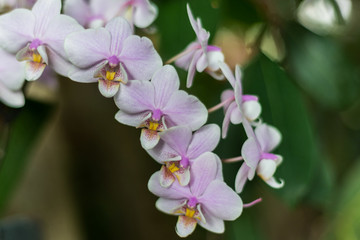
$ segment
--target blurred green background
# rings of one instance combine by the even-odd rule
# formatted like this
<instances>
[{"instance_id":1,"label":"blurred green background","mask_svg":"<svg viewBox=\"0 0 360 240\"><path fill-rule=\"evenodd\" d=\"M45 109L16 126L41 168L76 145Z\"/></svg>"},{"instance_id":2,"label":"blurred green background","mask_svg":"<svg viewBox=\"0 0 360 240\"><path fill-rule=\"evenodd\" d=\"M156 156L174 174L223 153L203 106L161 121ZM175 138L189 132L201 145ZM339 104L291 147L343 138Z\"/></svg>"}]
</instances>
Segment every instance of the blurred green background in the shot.
<instances>
[{"instance_id":1,"label":"blurred green background","mask_svg":"<svg viewBox=\"0 0 360 240\"><path fill-rule=\"evenodd\" d=\"M226 223L225 235L210 234L199 227L189 239L263 240L312 239L325 239L353 240L360 239L360 99L360 29L357 24L360 20L360 2L352 1L350 16L341 12L342 1L328 0L318 1L299 1L291 0L194 0L189 2L194 15L201 18L203 25L211 34L210 44L221 46L227 63L232 67L239 63L243 70L244 93L258 95L263 108L262 120L279 128L284 138L276 152L285 158L274 176L285 180L284 189L274 190L258 179L247 184L241 196L245 203L262 196L264 202L245 210L238 220ZM112 99L102 98L95 84L80 84L60 77L58 92L44 90L35 85L26 87L29 98L24 109L14 110L1 105L0 167L0 240L3 233L22 239L70 240L85 239L178 239L174 229L177 218L157 211L155 207L156 198L147 189L148 178L161 167L147 155L139 143L140 130L118 124L114 118L117 109ZM184 49L196 37L187 18L185 0L153 0L159 9L159 15L151 31L137 31L152 39L164 62ZM186 90L199 97L208 108L220 102L220 93L231 86L225 81L216 81L206 74L196 73L194 87ZM232 125L227 138L221 141L215 152L223 159L240 155L242 144L246 139L241 126ZM333 9L334 23L321 25L321 20L327 13L319 11L314 19L309 15L306 23L298 19L301 13L307 14L319 2L324 2ZM230 187L234 187L234 178L241 163L224 164L225 178ZM209 122L221 125L224 113L220 110L209 115ZM178 68L183 90L185 88L186 72Z\"/></svg>"}]
</instances>

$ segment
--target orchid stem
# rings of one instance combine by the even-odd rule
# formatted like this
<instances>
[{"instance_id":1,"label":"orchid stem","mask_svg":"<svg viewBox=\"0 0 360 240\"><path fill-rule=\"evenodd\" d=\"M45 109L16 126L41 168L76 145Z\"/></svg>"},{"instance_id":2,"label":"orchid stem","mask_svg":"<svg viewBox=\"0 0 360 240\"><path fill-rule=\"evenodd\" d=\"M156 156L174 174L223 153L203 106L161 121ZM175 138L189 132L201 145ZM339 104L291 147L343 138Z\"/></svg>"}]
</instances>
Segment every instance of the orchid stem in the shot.
<instances>
[{"instance_id":1,"label":"orchid stem","mask_svg":"<svg viewBox=\"0 0 360 240\"><path fill-rule=\"evenodd\" d=\"M259 198L249 203L245 204L243 204L243 208L248 208L253 206L258 203L262 201L262 198Z\"/></svg>"},{"instance_id":2,"label":"orchid stem","mask_svg":"<svg viewBox=\"0 0 360 240\"><path fill-rule=\"evenodd\" d=\"M232 97L230 98L229 98L222 102L209 109L208 108L208 113L211 113L221 108L225 105L234 100L236 98Z\"/></svg>"},{"instance_id":3,"label":"orchid stem","mask_svg":"<svg viewBox=\"0 0 360 240\"><path fill-rule=\"evenodd\" d=\"M226 159L221 160L226 163L229 163L241 161L243 160L243 157L241 156L237 157Z\"/></svg>"}]
</instances>

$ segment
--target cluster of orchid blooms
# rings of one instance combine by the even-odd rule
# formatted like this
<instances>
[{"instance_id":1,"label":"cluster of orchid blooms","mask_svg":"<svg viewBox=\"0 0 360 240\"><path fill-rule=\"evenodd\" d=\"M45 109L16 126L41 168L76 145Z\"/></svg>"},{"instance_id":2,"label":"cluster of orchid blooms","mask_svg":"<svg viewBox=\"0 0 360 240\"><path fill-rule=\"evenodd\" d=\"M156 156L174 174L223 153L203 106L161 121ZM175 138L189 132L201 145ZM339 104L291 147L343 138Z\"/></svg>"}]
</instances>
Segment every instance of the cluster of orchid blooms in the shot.
<instances>
[{"instance_id":1,"label":"cluster of orchid blooms","mask_svg":"<svg viewBox=\"0 0 360 240\"><path fill-rule=\"evenodd\" d=\"M176 231L179 236L186 237L193 232L197 224L212 232L219 233L224 232L224 220L234 220L241 215L243 207L250 207L261 199L256 200L248 204L243 204L240 195L247 180L252 180L257 173L272 188L280 188L284 184L282 180L276 181L273 175L282 160L281 156L270 153L281 141L281 134L277 129L260 121L261 106L256 96L242 94L241 71L237 65L234 75L226 63L220 48L208 45L209 33L202 27L200 19L194 19L188 4L187 10L191 25L196 34L196 40L188 45L185 50L169 61L175 61L175 65L188 71L187 88L192 85L195 73L205 71L218 80L226 78L233 89L222 92L220 104L208 110L199 99L179 89L180 81L175 68L170 65L163 65L161 58L148 38L134 35L134 27L144 28L150 25L157 16L157 7L147 0L66 0L64 4L64 14L60 14L61 8L61 0L38 0L31 9L17 8L0 16L0 61L7 64L1 64L0 89L0 101L12 107L23 107L25 99L21 89L25 80L32 81L40 78L46 68L51 68L57 73L79 82L98 82L99 90L104 97L113 97L119 110L115 117L120 123L141 129L141 145L161 166L160 170L152 175L148 183L149 191L160 197L155 205L161 211L178 216ZM244 160L237 174L234 191L223 181L222 162L218 156L212 152L220 141L220 128L215 124L206 124L208 113L224 107L225 116L222 127L222 137L225 138L230 124L242 124L248 138L242 146L242 156L224 160L228 162ZM20 7L11 5L13 1L9 1L8 7Z\"/></svg>"}]
</instances>

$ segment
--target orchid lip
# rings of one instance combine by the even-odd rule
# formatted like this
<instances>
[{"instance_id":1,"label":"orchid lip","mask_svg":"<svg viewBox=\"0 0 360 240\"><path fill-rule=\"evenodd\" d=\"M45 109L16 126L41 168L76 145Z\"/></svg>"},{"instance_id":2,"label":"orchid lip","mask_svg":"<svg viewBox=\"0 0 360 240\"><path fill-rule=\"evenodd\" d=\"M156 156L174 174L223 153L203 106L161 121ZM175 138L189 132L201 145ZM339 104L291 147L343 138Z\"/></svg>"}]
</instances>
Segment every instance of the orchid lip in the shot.
<instances>
[{"instance_id":1,"label":"orchid lip","mask_svg":"<svg viewBox=\"0 0 360 240\"><path fill-rule=\"evenodd\" d=\"M244 102L249 101L258 101L258 97L253 95L243 95L242 98L243 103Z\"/></svg>"},{"instance_id":2,"label":"orchid lip","mask_svg":"<svg viewBox=\"0 0 360 240\"><path fill-rule=\"evenodd\" d=\"M30 43L29 48L32 52L33 51L37 49L42 43L41 40L37 39L35 39Z\"/></svg>"},{"instance_id":3,"label":"orchid lip","mask_svg":"<svg viewBox=\"0 0 360 240\"><path fill-rule=\"evenodd\" d=\"M270 153L262 153L261 158L262 159L267 159L276 160L278 158L277 155Z\"/></svg>"},{"instance_id":4,"label":"orchid lip","mask_svg":"<svg viewBox=\"0 0 360 240\"><path fill-rule=\"evenodd\" d=\"M198 199L197 201L196 197L192 197L188 200L187 205L187 206L191 208L195 208L198 203Z\"/></svg>"},{"instance_id":5,"label":"orchid lip","mask_svg":"<svg viewBox=\"0 0 360 240\"><path fill-rule=\"evenodd\" d=\"M118 58L114 55L108 58L108 64L111 65L109 66L113 68L117 66L118 66L118 65L120 62Z\"/></svg>"}]
</instances>

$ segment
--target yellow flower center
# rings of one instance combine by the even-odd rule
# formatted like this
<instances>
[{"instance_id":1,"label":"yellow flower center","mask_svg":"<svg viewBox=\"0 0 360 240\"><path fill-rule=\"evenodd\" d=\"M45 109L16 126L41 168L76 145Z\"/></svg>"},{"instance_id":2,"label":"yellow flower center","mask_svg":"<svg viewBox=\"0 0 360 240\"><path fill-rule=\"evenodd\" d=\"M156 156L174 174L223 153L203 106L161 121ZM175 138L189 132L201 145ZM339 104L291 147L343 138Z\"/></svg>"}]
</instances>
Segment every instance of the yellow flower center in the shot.
<instances>
[{"instance_id":1,"label":"yellow flower center","mask_svg":"<svg viewBox=\"0 0 360 240\"><path fill-rule=\"evenodd\" d=\"M40 54L37 53L33 53L33 62L41 63L42 62L42 58Z\"/></svg>"},{"instance_id":2,"label":"yellow flower center","mask_svg":"<svg viewBox=\"0 0 360 240\"><path fill-rule=\"evenodd\" d=\"M167 168L173 173L179 170L179 168L174 164L176 163L173 163Z\"/></svg>"},{"instance_id":3,"label":"yellow flower center","mask_svg":"<svg viewBox=\"0 0 360 240\"><path fill-rule=\"evenodd\" d=\"M114 80L116 72L106 71L106 79L110 81Z\"/></svg>"},{"instance_id":4,"label":"yellow flower center","mask_svg":"<svg viewBox=\"0 0 360 240\"><path fill-rule=\"evenodd\" d=\"M150 121L149 124L149 129L155 131L157 131L157 129L159 125L159 123Z\"/></svg>"},{"instance_id":5,"label":"yellow flower center","mask_svg":"<svg viewBox=\"0 0 360 240\"><path fill-rule=\"evenodd\" d=\"M195 210L188 208L186 208L186 211L185 216L188 217L193 218L194 214L195 214Z\"/></svg>"}]
</instances>

